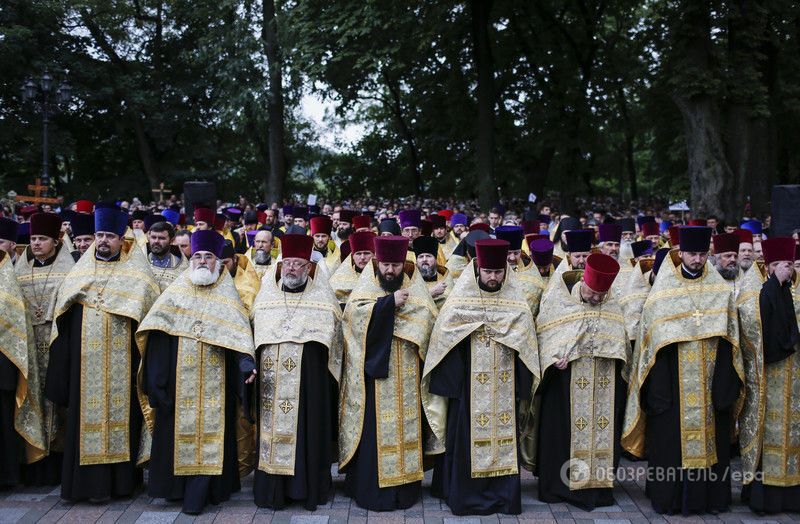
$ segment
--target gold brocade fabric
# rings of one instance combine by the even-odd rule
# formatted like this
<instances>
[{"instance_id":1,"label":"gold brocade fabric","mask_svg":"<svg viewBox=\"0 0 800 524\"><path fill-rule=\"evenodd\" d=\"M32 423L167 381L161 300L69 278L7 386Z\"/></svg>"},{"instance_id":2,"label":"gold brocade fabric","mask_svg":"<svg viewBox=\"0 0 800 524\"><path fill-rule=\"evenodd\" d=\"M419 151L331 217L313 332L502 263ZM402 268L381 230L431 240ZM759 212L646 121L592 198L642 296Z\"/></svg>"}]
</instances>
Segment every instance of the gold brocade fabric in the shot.
<instances>
[{"instance_id":1,"label":"gold brocade fabric","mask_svg":"<svg viewBox=\"0 0 800 524\"><path fill-rule=\"evenodd\" d=\"M236 274L234 278L234 283L243 304L249 312L260 289L261 280L247 257L239 255L237 255L237 265Z\"/></svg>"},{"instance_id":2,"label":"gold brocade fabric","mask_svg":"<svg viewBox=\"0 0 800 524\"><path fill-rule=\"evenodd\" d=\"M524 290L527 301L534 319L536 319L539 311L540 301L545 287L545 283L538 271L538 269L529 257L523 256L519 264L512 268Z\"/></svg>"},{"instance_id":3,"label":"gold brocade fabric","mask_svg":"<svg viewBox=\"0 0 800 524\"><path fill-rule=\"evenodd\" d=\"M433 299L437 308L441 308L444 303L451 292L454 285L454 281L450 273L447 268L441 265L437 265L437 275L436 280L430 281L426 281L426 284L429 290L436 286L441 282L445 282L446 287L443 293Z\"/></svg>"},{"instance_id":4,"label":"gold brocade fabric","mask_svg":"<svg viewBox=\"0 0 800 524\"><path fill-rule=\"evenodd\" d=\"M59 447L55 442L65 421L53 403L44 398L44 387L49 359L49 349L53 316L58 289L75 263L66 245L61 245L51 266L34 267L34 259L29 248L18 260L14 268L25 302L29 319L33 328L33 343L36 349L38 376L28 376L28 388L37 390L35 397L41 399L42 416L48 443L52 446Z\"/></svg>"},{"instance_id":5,"label":"gold brocade fabric","mask_svg":"<svg viewBox=\"0 0 800 524\"><path fill-rule=\"evenodd\" d=\"M446 267L451 274L453 279L457 281L469 263L469 261L466 257L459 255L451 254L450 258L447 260Z\"/></svg>"},{"instance_id":6,"label":"gold brocade fabric","mask_svg":"<svg viewBox=\"0 0 800 524\"><path fill-rule=\"evenodd\" d=\"M317 341L328 349L328 371L338 382L340 375L343 346L341 327L341 308L326 279L309 278L304 291L296 293L284 293L279 280L282 263L278 263L265 277L253 308L253 323L255 330L255 346L261 350L259 356L259 417L260 441L258 445L258 469L270 474L294 475L302 365L304 343Z\"/></svg>"},{"instance_id":7,"label":"gold brocade fabric","mask_svg":"<svg viewBox=\"0 0 800 524\"><path fill-rule=\"evenodd\" d=\"M684 278L681 273L680 260L676 254L664 260L643 308L641 321L640 336L637 342L637 360L631 373L622 440L623 447L635 456L643 456L646 415L641 410L640 391L656 358L658 351L671 344L677 344L679 398L681 414L681 434L682 466L686 468L708 468L717 462L715 443L713 409L711 403L711 383L719 337L728 340L732 347L732 359L736 372L744 384L742 356L739 347L739 329L732 288L707 262L701 276L693 280ZM739 416L735 409L734 417Z\"/></svg>"},{"instance_id":8,"label":"gold brocade fabric","mask_svg":"<svg viewBox=\"0 0 800 524\"><path fill-rule=\"evenodd\" d=\"M189 267L189 261L183 256L177 256L174 254L170 253L170 263L168 268L162 268L152 265L151 269L156 280L157 281L162 292L185 270ZM148 254L148 260L152 255L153 254Z\"/></svg>"},{"instance_id":9,"label":"gold brocade fabric","mask_svg":"<svg viewBox=\"0 0 800 524\"><path fill-rule=\"evenodd\" d=\"M754 270L743 273L737 300L737 307L739 316L740 338L745 380L745 400L738 423L743 476L742 480L743 484L749 484L760 466L762 459L762 447L764 439L764 428L767 405L767 389L763 353L763 336L759 301L761 288L765 279L756 265Z\"/></svg>"},{"instance_id":10,"label":"gold brocade fabric","mask_svg":"<svg viewBox=\"0 0 800 524\"><path fill-rule=\"evenodd\" d=\"M14 415L14 427L25 443L25 463L35 462L48 454L50 441L45 422L45 400L43 394L43 384L40 380L41 374L38 368L37 348L34 344L33 328L27 314L22 292L15 276L11 258L4 252L0 252L0 309L3 313L0 317L0 352L19 370L16 393L16 405Z\"/></svg>"},{"instance_id":11,"label":"gold brocade fabric","mask_svg":"<svg viewBox=\"0 0 800 524\"><path fill-rule=\"evenodd\" d=\"M581 282L575 283L570 293L564 280L580 279L583 272L574 270L562 274L561 278L550 287L542 300L542 311L537 320L537 334L542 372L566 355L571 367L570 414L571 428L570 459L574 460L569 472L569 489L605 488L612 487L613 479L608 472L613 470L615 411L615 395L625 393L615 391L615 361L619 360L623 367L622 377L628 376L625 369L630 361L630 345L626 335L622 308L615 296L610 292L599 306L593 306L582 301L580 295Z\"/></svg>"},{"instance_id":12,"label":"gold brocade fabric","mask_svg":"<svg viewBox=\"0 0 800 524\"><path fill-rule=\"evenodd\" d=\"M329 242L327 255L323 258L326 266L328 275L334 275L341 263L341 253L339 247L331 240Z\"/></svg>"},{"instance_id":13,"label":"gold brocade fabric","mask_svg":"<svg viewBox=\"0 0 800 524\"><path fill-rule=\"evenodd\" d=\"M233 281L228 272L223 269L217 282L209 286L196 286L190 281L188 272L184 272L157 299L137 330L136 341L144 360L149 332L160 331L179 338L176 372L174 446L174 470L176 475L220 475L222 470L225 423L224 413L225 399L225 350L232 351L254 356L254 349L248 314L239 297ZM153 409L148 407L148 426L152 431Z\"/></svg>"},{"instance_id":14,"label":"gold brocade fabric","mask_svg":"<svg viewBox=\"0 0 800 524\"><path fill-rule=\"evenodd\" d=\"M482 291L477 284L475 265L471 263L457 281L450 296L440 312L433 329L425 361L422 384L423 406L436 441L435 453L443 453L446 434L447 404L446 399L429 393L431 373L450 351L466 338L470 338L471 366L470 397L472 478L511 474L518 471L517 457L514 376L515 354L533 374L535 386L541 378L534 321L522 285L514 272L507 267L505 280L500 290L495 292Z\"/></svg>"},{"instance_id":15,"label":"gold brocade fabric","mask_svg":"<svg viewBox=\"0 0 800 524\"><path fill-rule=\"evenodd\" d=\"M630 340L636 340L639 330L639 326L643 307L651 288L649 281L650 274L649 270L645 271L645 267L653 265L650 263L643 265L637 262L633 270L629 272L624 283L619 299L621 305L625 316L625 324L627 335ZM617 279L621 279L618 274Z\"/></svg>"},{"instance_id":16,"label":"gold brocade fabric","mask_svg":"<svg viewBox=\"0 0 800 524\"><path fill-rule=\"evenodd\" d=\"M330 285L335 293L338 300L341 305L346 304L351 292L359 280L360 274L355 269L352 259L352 254L348 255L329 280Z\"/></svg>"},{"instance_id":17,"label":"gold brocade fabric","mask_svg":"<svg viewBox=\"0 0 800 524\"><path fill-rule=\"evenodd\" d=\"M80 425L79 436L81 465L123 462L136 458L129 456L128 401L133 384L129 383L131 359L131 324L140 322L160 293L160 289L151 272L149 261L141 250L127 244L116 263L96 260L94 243L69 272L58 292L51 336L51 344L59 337L57 320L75 304L83 304L83 319L81 339L81 360ZM137 387L140 406L145 415L148 408L146 399Z\"/></svg>"},{"instance_id":18,"label":"gold brocade fabric","mask_svg":"<svg viewBox=\"0 0 800 524\"><path fill-rule=\"evenodd\" d=\"M422 421L419 405L425 401L419 390L420 371L418 359L424 360L432 325L437 313L437 309L423 280L413 264L407 263L401 288L409 290L409 297L403 306L395 310L391 353L388 378L375 380L376 433L378 441L379 487L386 487L420 480L423 475L422 455L423 445ZM365 382L366 336L373 308L377 299L387 295L380 287L376 274L377 267L374 261L365 267L344 311L343 326L345 349L343 370L340 385L340 417L339 424L340 470L350 462L360 442L365 410Z\"/></svg>"},{"instance_id":19,"label":"gold brocade fabric","mask_svg":"<svg viewBox=\"0 0 800 524\"><path fill-rule=\"evenodd\" d=\"M446 236L446 240L444 244L441 248L446 260L449 260L453 252L458 245L460 241L451 230Z\"/></svg>"}]
</instances>

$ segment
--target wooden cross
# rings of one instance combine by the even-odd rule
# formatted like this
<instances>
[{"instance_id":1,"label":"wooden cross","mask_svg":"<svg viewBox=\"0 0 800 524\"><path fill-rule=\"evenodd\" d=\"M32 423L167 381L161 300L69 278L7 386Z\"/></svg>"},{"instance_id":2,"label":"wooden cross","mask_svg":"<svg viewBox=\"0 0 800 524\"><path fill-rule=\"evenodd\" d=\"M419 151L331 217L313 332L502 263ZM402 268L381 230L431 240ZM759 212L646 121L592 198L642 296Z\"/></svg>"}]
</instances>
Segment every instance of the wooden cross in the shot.
<instances>
[{"instance_id":1,"label":"wooden cross","mask_svg":"<svg viewBox=\"0 0 800 524\"><path fill-rule=\"evenodd\" d=\"M35 204L45 203L56 204L63 202L63 197L59 197L55 198L42 196L42 193L46 192L50 187L41 184L41 179L37 177L34 184L26 186L28 190L33 192L35 194L31 196L20 195L15 196L15 200Z\"/></svg>"},{"instance_id":2,"label":"wooden cross","mask_svg":"<svg viewBox=\"0 0 800 524\"><path fill-rule=\"evenodd\" d=\"M698 327L702 324L700 320L703 316L703 315L700 311L696 309L694 313L691 315L695 320L697 328Z\"/></svg>"},{"instance_id":3,"label":"wooden cross","mask_svg":"<svg viewBox=\"0 0 800 524\"><path fill-rule=\"evenodd\" d=\"M155 194L157 193L159 198L158 199L159 203L164 201L164 194L165 192L169 193L173 193L171 189L165 188L165 185L162 181L157 189L154 189L150 191Z\"/></svg>"}]
</instances>

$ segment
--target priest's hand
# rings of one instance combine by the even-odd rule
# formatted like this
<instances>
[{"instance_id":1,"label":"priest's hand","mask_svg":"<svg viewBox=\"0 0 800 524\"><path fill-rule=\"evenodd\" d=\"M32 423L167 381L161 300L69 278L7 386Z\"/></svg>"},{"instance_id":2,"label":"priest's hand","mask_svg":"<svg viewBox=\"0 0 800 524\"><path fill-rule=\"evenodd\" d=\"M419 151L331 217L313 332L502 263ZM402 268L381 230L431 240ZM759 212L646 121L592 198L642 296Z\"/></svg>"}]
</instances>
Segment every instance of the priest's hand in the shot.
<instances>
[{"instance_id":1,"label":"priest's hand","mask_svg":"<svg viewBox=\"0 0 800 524\"><path fill-rule=\"evenodd\" d=\"M778 262L774 270L774 274L780 283L782 284L790 280L792 275L793 269L793 265L787 261Z\"/></svg>"},{"instance_id":2,"label":"priest's hand","mask_svg":"<svg viewBox=\"0 0 800 524\"><path fill-rule=\"evenodd\" d=\"M408 298L409 294L408 290L400 289L394 293L395 304L397 308L402 307L406 302Z\"/></svg>"},{"instance_id":3,"label":"priest's hand","mask_svg":"<svg viewBox=\"0 0 800 524\"><path fill-rule=\"evenodd\" d=\"M257 370L255 369L253 369L249 377L245 380L245 384L251 384L256 380Z\"/></svg>"},{"instance_id":4,"label":"priest's hand","mask_svg":"<svg viewBox=\"0 0 800 524\"><path fill-rule=\"evenodd\" d=\"M557 369L562 370L566 369L568 362L567 356L564 356L557 360L554 365Z\"/></svg>"},{"instance_id":5,"label":"priest's hand","mask_svg":"<svg viewBox=\"0 0 800 524\"><path fill-rule=\"evenodd\" d=\"M445 281L442 281L438 283L432 288L431 289L431 296L433 297L437 297L441 295L445 292L447 285Z\"/></svg>"}]
</instances>

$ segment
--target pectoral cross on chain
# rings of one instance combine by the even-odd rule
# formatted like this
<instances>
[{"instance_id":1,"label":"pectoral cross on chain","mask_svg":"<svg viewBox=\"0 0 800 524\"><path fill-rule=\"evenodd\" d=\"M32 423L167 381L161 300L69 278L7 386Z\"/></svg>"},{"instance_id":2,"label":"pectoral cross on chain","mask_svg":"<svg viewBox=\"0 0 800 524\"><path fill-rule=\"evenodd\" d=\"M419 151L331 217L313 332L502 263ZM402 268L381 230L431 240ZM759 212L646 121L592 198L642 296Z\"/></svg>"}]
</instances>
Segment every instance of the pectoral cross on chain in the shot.
<instances>
[{"instance_id":1,"label":"pectoral cross on chain","mask_svg":"<svg viewBox=\"0 0 800 524\"><path fill-rule=\"evenodd\" d=\"M701 322L701 318L702 320L703 314L697 309L696 308L694 312L691 316L695 319L696 326L700 328Z\"/></svg>"}]
</instances>

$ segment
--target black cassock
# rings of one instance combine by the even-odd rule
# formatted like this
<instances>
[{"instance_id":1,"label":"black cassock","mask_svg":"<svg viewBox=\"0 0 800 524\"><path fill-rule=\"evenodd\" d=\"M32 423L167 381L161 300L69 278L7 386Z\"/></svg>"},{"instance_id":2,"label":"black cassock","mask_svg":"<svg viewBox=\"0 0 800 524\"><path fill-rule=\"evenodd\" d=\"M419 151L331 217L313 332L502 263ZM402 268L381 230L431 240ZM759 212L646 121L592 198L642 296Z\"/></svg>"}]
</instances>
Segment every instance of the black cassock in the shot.
<instances>
[{"instance_id":1,"label":"black cassock","mask_svg":"<svg viewBox=\"0 0 800 524\"><path fill-rule=\"evenodd\" d=\"M12 487L20 482L20 469L19 452L21 445L21 440L14 427L14 416L16 401L15 395L18 375L18 371L15 365L4 355L0 352L0 487Z\"/></svg>"},{"instance_id":2,"label":"black cassock","mask_svg":"<svg viewBox=\"0 0 800 524\"><path fill-rule=\"evenodd\" d=\"M763 285L759 297L763 339L763 347L765 367L782 361L794 354L795 346L800 339L792 296L791 281L781 285L776 277L772 276ZM760 480L754 479L751 483L743 487L742 500L749 505L752 510L761 513L796 512L800 511L800 486L767 486Z\"/></svg>"},{"instance_id":3,"label":"black cassock","mask_svg":"<svg viewBox=\"0 0 800 524\"><path fill-rule=\"evenodd\" d=\"M470 414L471 342L469 336L456 345L431 373L430 392L448 398L448 409L445 453L437 457L432 480L432 495L445 500L454 515L486 515L496 513L521 514L521 495L520 474L483 478L471 478L471 418ZM515 356L515 389L518 401L530 398L533 375L517 356ZM520 454L517 448L517 461L520 465ZM519 446L519 433L516 440Z\"/></svg>"},{"instance_id":4,"label":"black cassock","mask_svg":"<svg viewBox=\"0 0 800 524\"><path fill-rule=\"evenodd\" d=\"M332 484L331 467L333 458L334 426L336 419L336 411L330 396L337 392L336 382L328 370L328 349L322 344L313 341L304 343L302 358L295 455L295 468L293 476L269 474L256 468L254 475L254 496L256 505L280 510L293 501L302 501L305 509L312 511L319 505L327 503ZM305 290L306 284L294 289L282 288L287 293L298 293ZM261 441L259 432L256 445ZM260 433L260 423L257 427Z\"/></svg>"},{"instance_id":5,"label":"black cassock","mask_svg":"<svg viewBox=\"0 0 800 524\"><path fill-rule=\"evenodd\" d=\"M731 409L739 394L742 384L733 366L731 345L727 340L719 339L712 383L712 404L714 411L717 462L712 468L680 470L682 459L680 427L681 423L677 344L671 344L659 350L651 370L642 387L642 407L647 417L645 440L648 457L648 479L646 485L646 494L650 499L654 510L659 513L684 514L728 511L732 501L731 488L730 458L732 418ZM682 269L684 277L690 279L694 277Z\"/></svg>"},{"instance_id":6,"label":"black cassock","mask_svg":"<svg viewBox=\"0 0 800 524\"><path fill-rule=\"evenodd\" d=\"M156 415L148 478L148 492L149 496L175 500L183 500L183 512L193 514L201 512L206 503L216 504L228 500L232 494L240 489L236 432L237 418L237 398L247 397L244 393L244 380L252 373L253 361L248 355L225 350L226 389L225 402L225 426L223 452L223 467L221 475L174 475L174 434L175 416L174 409L176 372L179 337L168 335L160 331L152 331L149 336L145 358L144 392L148 396L149 404L156 409Z\"/></svg>"},{"instance_id":7,"label":"black cassock","mask_svg":"<svg viewBox=\"0 0 800 524\"><path fill-rule=\"evenodd\" d=\"M293 476L269 474L259 469L255 470L253 487L255 503L260 507L280 509L295 501L302 501L304 508L313 512L319 505L327 504L332 484L331 468L333 453L333 441L323 435L332 435L335 415L330 397L334 387L330 384L335 381L328 370L328 349L318 342L306 342L303 349L301 371L295 455L295 467ZM257 445L261 438L258 432Z\"/></svg>"},{"instance_id":8,"label":"black cassock","mask_svg":"<svg viewBox=\"0 0 800 524\"><path fill-rule=\"evenodd\" d=\"M131 378L131 388L129 400L129 443L130 461L110 464L80 465L79 444L81 364L81 345L83 305L75 304L58 319L59 336L51 346L45 388L45 396L58 406L67 407L61 487L61 497L72 502L85 499L102 500L112 497L130 497L142 480L142 471L136 467L142 423L141 409L136 394L136 376L140 361L135 339L136 323L131 322Z\"/></svg>"},{"instance_id":9,"label":"black cassock","mask_svg":"<svg viewBox=\"0 0 800 524\"><path fill-rule=\"evenodd\" d=\"M409 508L419 500L421 482L417 481L392 487L380 488L378 482L378 461L376 427L375 394L375 380L388 377L394 325L395 306L394 293L379 298L374 306L367 330L365 349L365 410L360 441L354 456L344 469L346 473L345 491L360 507L375 511L389 511Z\"/></svg>"},{"instance_id":10,"label":"black cassock","mask_svg":"<svg viewBox=\"0 0 800 524\"><path fill-rule=\"evenodd\" d=\"M590 488L571 491L561 478L561 467L570 460L571 426L571 377L572 363L566 369L560 370L553 366L547 369L539 386L537 395L541 397L539 430L537 444L537 466L539 499L543 502L551 503L566 502L591 512L596 507L614 505L612 488ZM613 466L617 466L620 456L620 443L626 396L626 385L622 378L621 369L623 365L618 359L615 363L615 417Z\"/></svg>"}]
</instances>

